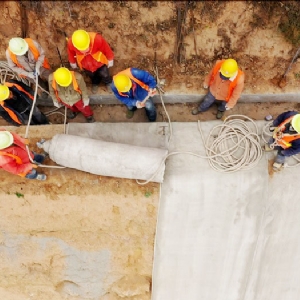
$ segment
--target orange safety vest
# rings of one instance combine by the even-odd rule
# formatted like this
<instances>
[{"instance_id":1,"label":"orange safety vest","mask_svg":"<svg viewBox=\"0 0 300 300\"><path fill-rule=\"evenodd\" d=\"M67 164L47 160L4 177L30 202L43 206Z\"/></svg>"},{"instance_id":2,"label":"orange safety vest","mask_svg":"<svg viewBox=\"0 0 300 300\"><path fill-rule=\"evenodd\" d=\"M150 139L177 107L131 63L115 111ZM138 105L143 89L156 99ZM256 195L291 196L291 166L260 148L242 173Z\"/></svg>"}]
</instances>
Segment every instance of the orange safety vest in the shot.
<instances>
[{"instance_id":1,"label":"orange safety vest","mask_svg":"<svg viewBox=\"0 0 300 300\"><path fill-rule=\"evenodd\" d=\"M5 100L1 101L0 102L0 106L9 114L10 118L16 122L17 123L21 125L22 124L17 115L12 110L5 106ZM4 85L6 85L8 87L15 87L20 91L24 92L32 101L34 97L28 92L21 87L20 85L13 83L5 82Z\"/></svg>"},{"instance_id":2,"label":"orange safety vest","mask_svg":"<svg viewBox=\"0 0 300 300\"><path fill-rule=\"evenodd\" d=\"M281 131L279 131L279 132L275 130L273 134L273 138L274 138L278 146L282 147L284 149L290 148L291 146L291 142L300 138L300 134L283 134L283 131L287 128L284 126L288 123L290 123L294 116L291 116L291 117L282 122L278 127L282 127Z\"/></svg>"},{"instance_id":3,"label":"orange safety vest","mask_svg":"<svg viewBox=\"0 0 300 300\"><path fill-rule=\"evenodd\" d=\"M30 50L32 53L34 57L35 61L37 61L40 54L38 50L34 44L33 40L29 38L25 38L24 40L26 41L28 45ZM9 48L8 47L8 52L12 61L20 68L24 69L24 67L18 62L17 57L14 53L11 52ZM48 61L47 58L45 58L43 63L43 67L47 69L50 69L50 66Z\"/></svg>"},{"instance_id":4,"label":"orange safety vest","mask_svg":"<svg viewBox=\"0 0 300 300\"><path fill-rule=\"evenodd\" d=\"M72 81L74 90L78 92L78 93L82 95L82 91L79 88L75 75L74 71L70 71L72 76ZM54 78L54 77L53 75L52 86L53 90L54 88L55 95L57 99L59 102L63 102L60 98L58 94L58 92L56 82Z\"/></svg>"},{"instance_id":5,"label":"orange safety vest","mask_svg":"<svg viewBox=\"0 0 300 300\"><path fill-rule=\"evenodd\" d=\"M86 53L76 52L76 59L79 67L82 69L82 65L81 62L85 56L86 54L90 54L97 62L100 62L107 65L108 63L108 61L105 55L100 51L99 51L92 54L90 53ZM92 32L88 32L90 39L90 44L89 46L91 52L93 49L94 41L97 33Z\"/></svg>"},{"instance_id":6,"label":"orange safety vest","mask_svg":"<svg viewBox=\"0 0 300 300\"><path fill-rule=\"evenodd\" d=\"M144 83L133 76L131 72L131 68L129 68L127 69L122 71L115 75L114 77L118 75L125 75L129 77L129 78L140 86L144 89L149 92L150 90L149 86ZM118 93L122 96L127 96L127 95L118 91Z\"/></svg>"},{"instance_id":7,"label":"orange safety vest","mask_svg":"<svg viewBox=\"0 0 300 300\"><path fill-rule=\"evenodd\" d=\"M233 92L233 91L237 84L238 80L244 73L240 70L238 68L238 73L235 79L230 83L227 96L225 100L227 102L228 102ZM222 60L216 64L212 72L211 78L209 83L209 87L213 82L214 80L216 75L219 71L221 67L225 60Z\"/></svg>"}]
</instances>

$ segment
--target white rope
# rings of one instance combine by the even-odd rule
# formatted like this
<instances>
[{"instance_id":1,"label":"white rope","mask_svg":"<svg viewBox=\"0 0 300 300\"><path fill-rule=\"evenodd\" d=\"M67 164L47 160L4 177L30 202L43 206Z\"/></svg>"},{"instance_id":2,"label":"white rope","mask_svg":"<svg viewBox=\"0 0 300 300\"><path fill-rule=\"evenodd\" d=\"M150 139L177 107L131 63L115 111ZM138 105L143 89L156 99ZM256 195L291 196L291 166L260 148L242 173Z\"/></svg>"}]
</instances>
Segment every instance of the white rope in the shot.
<instances>
[{"instance_id":1,"label":"white rope","mask_svg":"<svg viewBox=\"0 0 300 300\"><path fill-rule=\"evenodd\" d=\"M251 169L257 165L262 156L262 149L260 143L260 138L258 134L258 129L254 121L247 116L239 115L231 115L225 119L223 124L215 126L210 132L205 142L202 130L200 124L200 120L198 120L198 128L203 143L205 147L206 155L201 155L196 153L185 151L172 152L167 154L154 174L146 181L142 182L137 180L137 184L144 185L155 179L154 178L160 171L167 158L174 155L182 154L186 154L202 158L207 159L211 167L218 172L231 173L243 170L247 170ZM245 121L240 118L245 118L248 122Z\"/></svg>"}]
</instances>

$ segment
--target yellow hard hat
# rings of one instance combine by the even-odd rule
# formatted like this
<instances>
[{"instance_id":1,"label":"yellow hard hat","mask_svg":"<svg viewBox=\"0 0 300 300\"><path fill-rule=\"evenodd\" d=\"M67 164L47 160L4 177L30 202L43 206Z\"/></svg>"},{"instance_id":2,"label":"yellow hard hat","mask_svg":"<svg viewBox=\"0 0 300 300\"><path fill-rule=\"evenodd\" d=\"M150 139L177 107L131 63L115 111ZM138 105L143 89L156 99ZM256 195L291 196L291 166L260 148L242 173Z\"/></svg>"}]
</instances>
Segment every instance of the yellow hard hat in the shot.
<instances>
[{"instance_id":1,"label":"yellow hard hat","mask_svg":"<svg viewBox=\"0 0 300 300\"><path fill-rule=\"evenodd\" d=\"M72 80L72 75L70 71L67 68L63 67L59 67L54 73L54 78L55 80L60 86L67 87L71 84Z\"/></svg>"},{"instance_id":2,"label":"yellow hard hat","mask_svg":"<svg viewBox=\"0 0 300 300\"><path fill-rule=\"evenodd\" d=\"M299 133L300 133L300 114L296 114L293 118L291 122L292 127Z\"/></svg>"},{"instance_id":3,"label":"yellow hard hat","mask_svg":"<svg viewBox=\"0 0 300 300\"><path fill-rule=\"evenodd\" d=\"M8 131L0 131L0 150L4 149L12 145L13 143L13 135Z\"/></svg>"},{"instance_id":4,"label":"yellow hard hat","mask_svg":"<svg viewBox=\"0 0 300 300\"><path fill-rule=\"evenodd\" d=\"M0 101L4 101L4 100L8 99L10 93L9 88L5 85L0 84Z\"/></svg>"},{"instance_id":5,"label":"yellow hard hat","mask_svg":"<svg viewBox=\"0 0 300 300\"><path fill-rule=\"evenodd\" d=\"M79 29L81 30L76 30L72 35L72 42L73 44L78 50L83 51L88 49L90 44L90 37L88 33L84 30Z\"/></svg>"},{"instance_id":6,"label":"yellow hard hat","mask_svg":"<svg viewBox=\"0 0 300 300\"><path fill-rule=\"evenodd\" d=\"M27 52L29 47L26 41L22 38L15 37L17 38L12 38L9 42L9 50L16 55L20 55L19 56L23 55Z\"/></svg>"},{"instance_id":7,"label":"yellow hard hat","mask_svg":"<svg viewBox=\"0 0 300 300\"><path fill-rule=\"evenodd\" d=\"M222 75L228 78L229 78L235 75L238 70L238 66L236 61L233 59L226 59L221 66L220 71Z\"/></svg>"},{"instance_id":8,"label":"yellow hard hat","mask_svg":"<svg viewBox=\"0 0 300 300\"><path fill-rule=\"evenodd\" d=\"M113 80L116 87L119 92L127 92L131 89L132 85L132 82L129 77L123 74L118 74L113 77Z\"/></svg>"}]
</instances>

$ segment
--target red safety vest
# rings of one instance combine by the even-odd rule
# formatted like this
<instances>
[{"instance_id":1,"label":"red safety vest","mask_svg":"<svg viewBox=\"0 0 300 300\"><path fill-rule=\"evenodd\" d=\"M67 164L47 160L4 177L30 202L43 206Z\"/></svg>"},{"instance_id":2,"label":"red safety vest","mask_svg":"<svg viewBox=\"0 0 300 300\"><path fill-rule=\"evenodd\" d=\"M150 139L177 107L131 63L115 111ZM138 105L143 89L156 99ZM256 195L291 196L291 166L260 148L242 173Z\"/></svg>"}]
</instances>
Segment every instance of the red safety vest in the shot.
<instances>
[{"instance_id":1,"label":"red safety vest","mask_svg":"<svg viewBox=\"0 0 300 300\"><path fill-rule=\"evenodd\" d=\"M120 72L114 76L114 77L118 75L125 75L129 77L129 78L140 86L144 89L149 92L150 90L149 86L147 85L143 82L134 77L131 72L131 68L127 68L129 69L126 69ZM127 95L119 91L117 92L122 96L127 96Z\"/></svg>"},{"instance_id":2,"label":"red safety vest","mask_svg":"<svg viewBox=\"0 0 300 300\"><path fill-rule=\"evenodd\" d=\"M82 92L79 88L75 75L74 71L70 71L72 76L72 81L74 90L81 94L82 96ZM63 101L59 98L56 82L54 78L54 77L53 75L52 86L53 90L54 88L55 95L58 101L63 103Z\"/></svg>"},{"instance_id":3,"label":"red safety vest","mask_svg":"<svg viewBox=\"0 0 300 300\"><path fill-rule=\"evenodd\" d=\"M227 96L225 100L227 102L228 102L233 92L233 91L237 84L239 78L244 74L242 71L238 69L238 73L234 80L230 83ZM211 78L209 83L209 87L212 84L216 76L225 60L222 60L216 64L212 72Z\"/></svg>"},{"instance_id":4,"label":"red safety vest","mask_svg":"<svg viewBox=\"0 0 300 300\"><path fill-rule=\"evenodd\" d=\"M34 44L33 40L29 38L25 38L24 40L26 41L28 45L30 50L32 53L34 57L35 61L37 61L40 55L39 51L38 50ZM14 53L11 52L9 48L8 47L8 52L12 61L20 68L24 69L24 67L18 62L17 57ZM43 67L47 69L50 69L50 66L48 62L47 58L45 58L43 63Z\"/></svg>"},{"instance_id":5,"label":"red safety vest","mask_svg":"<svg viewBox=\"0 0 300 300\"><path fill-rule=\"evenodd\" d=\"M106 57L101 51L98 51L94 53L93 54L89 53L95 60L102 63L107 65L108 63L108 61ZM82 69L82 65L81 62L85 56L86 54L87 53L76 52L76 59L79 67ZM97 33L92 32L88 32L90 39L90 47L89 45L90 51L93 51L93 47L95 38Z\"/></svg>"},{"instance_id":6,"label":"red safety vest","mask_svg":"<svg viewBox=\"0 0 300 300\"><path fill-rule=\"evenodd\" d=\"M9 114L10 118L16 122L17 123L21 125L22 123L19 119L17 115L12 110L5 106L5 100L1 101L0 102L0 106ZM13 83L5 82L4 85L6 85L8 87L15 87L20 91L24 92L29 98L33 100L34 97L28 92L21 87L20 85Z\"/></svg>"},{"instance_id":7,"label":"red safety vest","mask_svg":"<svg viewBox=\"0 0 300 300\"><path fill-rule=\"evenodd\" d=\"M282 127L283 128L279 131L274 130L273 137L278 145L284 149L290 148L292 146L291 142L300 138L300 134L285 134L282 132L286 129L285 125L288 123L290 123L294 116L291 116L291 117L282 122L278 127Z\"/></svg>"}]
</instances>

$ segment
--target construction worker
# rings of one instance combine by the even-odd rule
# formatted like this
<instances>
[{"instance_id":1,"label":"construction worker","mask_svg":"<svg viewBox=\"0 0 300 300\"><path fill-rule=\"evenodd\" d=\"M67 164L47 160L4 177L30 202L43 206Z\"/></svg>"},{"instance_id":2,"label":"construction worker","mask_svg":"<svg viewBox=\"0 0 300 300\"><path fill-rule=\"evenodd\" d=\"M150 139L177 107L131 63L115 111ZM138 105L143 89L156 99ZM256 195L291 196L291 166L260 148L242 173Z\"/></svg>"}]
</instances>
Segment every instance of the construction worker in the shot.
<instances>
[{"instance_id":1,"label":"construction worker","mask_svg":"<svg viewBox=\"0 0 300 300\"><path fill-rule=\"evenodd\" d=\"M277 150L277 154L272 168L276 171L280 170L283 166L285 162L286 157L294 156L300 152L300 114L295 111L288 111L281 114L275 119L270 127L270 131L273 132L273 136L265 146L264 151L270 151Z\"/></svg>"},{"instance_id":2,"label":"construction worker","mask_svg":"<svg viewBox=\"0 0 300 300\"><path fill-rule=\"evenodd\" d=\"M24 125L28 124L29 118L30 113L32 108L34 97L34 92L30 87L19 81L11 79L3 84L4 85L0 84L0 116L4 118L8 122L16 126ZM31 123L29 124L33 125L50 124L47 118L35 105L32 116Z\"/></svg>"},{"instance_id":3,"label":"construction worker","mask_svg":"<svg viewBox=\"0 0 300 300\"><path fill-rule=\"evenodd\" d=\"M33 163L30 161L26 147L28 140L21 137L15 133L9 132L4 129L0 129L0 169L2 169L13 174L28 178L29 179L46 180L46 175L38 173L36 169L44 160L46 156L45 154L39 154L32 152L30 153Z\"/></svg>"},{"instance_id":4,"label":"construction worker","mask_svg":"<svg viewBox=\"0 0 300 300\"><path fill-rule=\"evenodd\" d=\"M49 76L52 72L48 61L45 57L45 53L43 49L39 43L29 38L22 39L24 38L15 37L9 41L9 45L6 51L6 57L10 68L21 77L26 77L30 82L35 82L36 74L38 74L39 78L39 84L44 90L48 91L48 87L47 82ZM49 95L45 92L43 92L41 97L46 99Z\"/></svg>"},{"instance_id":5,"label":"construction worker","mask_svg":"<svg viewBox=\"0 0 300 300\"><path fill-rule=\"evenodd\" d=\"M49 76L49 87L50 95L53 100L54 106L59 107L63 105L67 107L71 110L71 114L68 115L68 118L71 119L75 118L80 111L89 123L95 122L92 111L89 105L89 97L87 92L87 88L83 78L81 74L77 72L71 71L64 67L59 67L54 73Z\"/></svg>"},{"instance_id":6,"label":"construction worker","mask_svg":"<svg viewBox=\"0 0 300 300\"><path fill-rule=\"evenodd\" d=\"M157 84L155 78L151 74L146 71L141 70L136 68L129 68L125 70L120 72L113 77L113 81L111 85L112 90L117 99L124 103L127 106L128 110L126 115L128 119L133 118L134 112L137 108L145 108L147 116L150 122L156 121L156 117L157 115L155 106L151 97L155 95L156 89Z\"/></svg>"},{"instance_id":7,"label":"construction worker","mask_svg":"<svg viewBox=\"0 0 300 300\"><path fill-rule=\"evenodd\" d=\"M205 89L209 88L208 92L201 103L200 103L199 107L192 110L192 114L195 115L208 110L214 103L217 104L218 110L216 118L221 119L225 111L230 109L234 107L242 92L244 87L244 74L238 67L237 62L233 59L227 59L225 60L217 60L213 68L205 78L203 85Z\"/></svg>"},{"instance_id":8,"label":"construction worker","mask_svg":"<svg viewBox=\"0 0 300 300\"><path fill-rule=\"evenodd\" d=\"M113 65L114 54L108 43L106 41L99 33L91 32L87 32L81 29L75 31L72 35L72 37L68 39L68 57L70 65L73 69L77 68L77 64L82 71L82 68L91 79L92 83L92 92L93 94L97 93L99 85L101 81L106 85L109 86L112 81L112 78L109 74L108 68L112 67Z\"/></svg>"}]
</instances>

